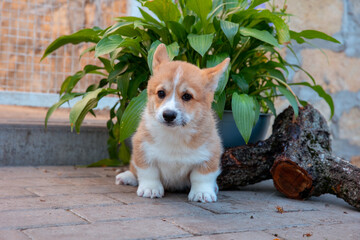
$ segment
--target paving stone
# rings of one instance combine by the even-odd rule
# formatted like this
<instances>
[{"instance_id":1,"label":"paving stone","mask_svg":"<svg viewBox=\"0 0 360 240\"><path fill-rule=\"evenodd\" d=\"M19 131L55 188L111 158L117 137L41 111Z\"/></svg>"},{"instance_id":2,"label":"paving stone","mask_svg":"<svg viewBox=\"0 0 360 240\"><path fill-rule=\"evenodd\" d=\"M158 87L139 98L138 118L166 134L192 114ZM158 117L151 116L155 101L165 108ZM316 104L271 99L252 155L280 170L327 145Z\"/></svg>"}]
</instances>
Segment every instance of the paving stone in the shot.
<instances>
[{"instance_id":1,"label":"paving stone","mask_svg":"<svg viewBox=\"0 0 360 240\"><path fill-rule=\"evenodd\" d=\"M29 240L30 238L28 237L23 233L19 231L13 230L0 230L0 240Z\"/></svg>"},{"instance_id":2,"label":"paving stone","mask_svg":"<svg viewBox=\"0 0 360 240\"><path fill-rule=\"evenodd\" d=\"M145 220L113 222L91 224L87 225L69 226L54 227L38 229L30 229L23 231L32 238L38 240L46 240L50 239L54 240L61 239L73 240L84 239L90 240L107 239L152 239L182 237L190 236L190 234L180 229L173 225L158 219L149 219Z\"/></svg>"},{"instance_id":3,"label":"paving stone","mask_svg":"<svg viewBox=\"0 0 360 240\"><path fill-rule=\"evenodd\" d=\"M36 194L40 196L56 195L69 194L76 194L97 193L108 193L127 192L131 192L133 191L125 186L119 186L114 184L112 185L84 185L72 186L42 187L30 187L26 188L27 190Z\"/></svg>"},{"instance_id":4,"label":"paving stone","mask_svg":"<svg viewBox=\"0 0 360 240\"><path fill-rule=\"evenodd\" d=\"M164 197L159 199L159 198L150 199L148 198L138 197L136 194L137 187L126 186L129 188L131 188L132 192L128 193L117 193L105 194L108 196L121 202L128 204L146 203L167 202L188 202L187 193L171 193L165 192L165 196Z\"/></svg>"},{"instance_id":5,"label":"paving stone","mask_svg":"<svg viewBox=\"0 0 360 240\"><path fill-rule=\"evenodd\" d=\"M1 212L0 217L0 230L7 229L18 229L31 228L43 226L43 227L50 226L61 225L68 224L66 225L75 224L83 224L87 222L70 212L60 209L52 209L50 210L42 210L20 211L13 211Z\"/></svg>"},{"instance_id":6,"label":"paving stone","mask_svg":"<svg viewBox=\"0 0 360 240\"><path fill-rule=\"evenodd\" d=\"M91 222L108 221L116 221L120 220L144 218L164 217L173 216L205 216L212 215L210 212L186 203L176 202L161 203L157 202L150 202L150 201L146 204L129 205L109 206L100 206L88 208L82 208L72 209L71 211L84 218Z\"/></svg>"},{"instance_id":7,"label":"paving stone","mask_svg":"<svg viewBox=\"0 0 360 240\"><path fill-rule=\"evenodd\" d=\"M277 234L280 238L296 240L299 239L303 240L304 239L328 240L356 240L360 239L360 227L359 222L352 224L340 224L321 226L317 226L289 228L286 229L270 230L266 232L273 234Z\"/></svg>"},{"instance_id":8,"label":"paving stone","mask_svg":"<svg viewBox=\"0 0 360 240\"><path fill-rule=\"evenodd\" d=\"M352 216L344 215L339 218L338 214L321 211L302 211L298 212L289 212L281 214L277 212L267 212L261 213L261 212L238 214L209 215L188 217L180 217L164 218L168 221L193 234L212 234L247 231L260 231L272 229L279 229L293 227L307 227L317 225L344 223L353 223L359 220Z\"/></svg>"},{"instance_id":9,"label":"paving stone","mask_svg":"<svg viewBox=\"0 0 360 240\"><path fill-rule=\"evenodd\" d=\"M237 239L243 240L241 239L248 240L272 240L276 237L268 233L258 231L256 232L241 232L224 234L220 234L201 236L183 238L180 239L184 240L239 240Z\"/></svg>"},{"instance_id":10,"label":"paving stone","mask_svg":"<svg viewBox=\"0 0 360 240\"><path fill-rule=\"evenodd\" d=\"M21 197L32 196L36 196L35 194L29 191L24 188L20 187L9 187L1 186L0 189L0 199L7 198Z\"/></svg>"},{"instance_id":11,"label":"paving stone","mask_svg":"<svg viewBox=\"0 0 360 240\"><path fill-rule=\"evenodd\" d=\"M37 197L30 197L14 199L0 199L0 211L19 210L44 209L55 208L69 208L89 206L100 205L119 204L123 204L119 202L106 196L101 194L83 194L79 195L68 195Z\"/></svg>"},{"instance_id":12,"label":"paving stone","mask_svg":"<svg viewBox=\"0 0 360 240\"><path fill-rule=\"evenodd\" d=\"M32 177L30 178L37 177L46 177L46 174L43 172L34 167L0 167L0 179L10 179L19 178Z\"/></svg>"}]
</instances>

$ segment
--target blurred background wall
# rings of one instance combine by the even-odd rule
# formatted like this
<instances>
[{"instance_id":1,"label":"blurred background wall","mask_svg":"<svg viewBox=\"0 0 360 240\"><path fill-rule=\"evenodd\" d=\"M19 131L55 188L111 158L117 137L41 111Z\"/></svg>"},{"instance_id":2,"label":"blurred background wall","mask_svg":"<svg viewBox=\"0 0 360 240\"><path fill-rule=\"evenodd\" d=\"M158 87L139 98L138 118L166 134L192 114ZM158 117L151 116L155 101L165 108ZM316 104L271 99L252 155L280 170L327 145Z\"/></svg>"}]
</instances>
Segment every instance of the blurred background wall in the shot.
<instances>
[{"instance_id":1,"label":"blurred background wall","mask_svg":"<svg viewBox=\"0 0 360 240\"><path fill-rule=\"evenodd\" d=\"M79 63L79 54L89 46L86 44L68 45L58 50L40 63L40 59L45 49L51 41L62 35L72 33L80 29L96 26L103 28L114 23L114 17L130 14L136 14L136 5L134 0L0 0L0 104L5 104L39 106L51 106L57 99L57 93L61 84L65 77L74 73L87 64L97 64L92 54L86 54ZM330 44L319 41L310 42L322 48L323 52L310 45L300 47L295 44L294 49L298 56L298 60L288 51L282 50L288 61L299 64L313 75L318 83L322 85L326 91L332 95L335 103L335 115L329 122L333 136L333 148L335 153L349 160L360 161L360 7L360 0L288 0L286 3L288 12L294 15L290 21L291 29L298 31L309 29L320 30L337 38L342 44ZM315 106L329 119L330 113L328 106L318 98L317 94L306 88L294 88L295 91L301 99L309 101ZM308 77L301 72L290 72L289 81L309 81ZM89 76L82 80L76 90L82 90L91 83L99 79ZM278 100L277 105L279 111L287 106L286 101ZM274 0L275 4L279 7L283 6L285 0Z\"/></svg>"}]
</instances>

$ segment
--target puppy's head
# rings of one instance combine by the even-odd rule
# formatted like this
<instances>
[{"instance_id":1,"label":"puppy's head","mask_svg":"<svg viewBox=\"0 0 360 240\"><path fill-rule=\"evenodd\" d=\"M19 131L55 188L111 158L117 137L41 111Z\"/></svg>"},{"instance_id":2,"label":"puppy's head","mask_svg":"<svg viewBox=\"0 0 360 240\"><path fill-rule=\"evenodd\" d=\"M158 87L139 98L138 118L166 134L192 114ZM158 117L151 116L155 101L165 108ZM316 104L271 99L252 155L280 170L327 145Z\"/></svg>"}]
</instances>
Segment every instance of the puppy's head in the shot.
<instances>
[{"instance_id":1,"label":"puppy's head","mask_svg":"<svg viewBox=\"0 0 360 240\"><path fill-rule=\"evenodd\" d=\"M206 112L211 111L211 105L218 82L221 76L227 68L230 60L229 57L215 67L204 69L200 69L196 66L185 62L177 61L170 61L164 44L160 44L155 51L153 58L153 74L148 83L148 104L147 106L149 114L159 122L169 127L184 126L201 118Z\"/></svg>"}]
</instances>

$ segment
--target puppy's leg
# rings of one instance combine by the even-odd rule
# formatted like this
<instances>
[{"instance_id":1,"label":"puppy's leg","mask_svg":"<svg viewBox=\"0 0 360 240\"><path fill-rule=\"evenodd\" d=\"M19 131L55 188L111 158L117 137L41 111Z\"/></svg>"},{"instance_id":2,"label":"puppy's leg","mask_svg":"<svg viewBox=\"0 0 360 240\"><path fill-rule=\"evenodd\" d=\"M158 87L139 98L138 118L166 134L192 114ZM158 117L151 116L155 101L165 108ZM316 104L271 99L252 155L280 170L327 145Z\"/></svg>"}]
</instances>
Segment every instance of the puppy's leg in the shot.
<instances>
[{"instance_id":1,"label":"puppy's leg","mask_svg":"<svg viewBox=\"0 0 360 240\"><path fill-rule=\"evenodd\" d=\"M190 193L189 193L188 197L189 201L204 202L213 202L217 201L217 196L216 196L218 189L218 185L217 187L216 180L217 178L220 173L220 170L213 172L205 174L202 173L197 170L193 170L190 175L191 187Z\"/></svg>"},{"instance_id":2,"label":"puppy's leg","mask_svg":"<svg viewBox=\"0 0 360 240\"><path fill-rule=\"evenodd\" d=\"M160 198L164 196L164 189L162 184L160 180L160 173L158 168L153 166L146 166L148 167L144 168L137 167L137 170L139 185L137 192L137 195L141 197L156 198Z\"/></svg>"},{"instance_id":3,"label":"puppy's leg","mask_svg":"<svg viewBox=\"0 0 360 240\"><path fill-rule=\"evenodd\" d=\"M219 153L215 154L211 160L196 168L190 173L191 188L190 192L188 196L189 201L208 202L214 202L218 200L216 195L218 191L218 187L216 181L217 178L220 173L219 163L220 159L220 150Z\"/></svg>"},{"instance_id":4,"label":"puppy's leg","mask_svg":"<svg viewBox=\"0 0 360 240\"><path fill-rule=\"evenodd\" d=\"M119 185L121 184L126 185L137 186L138 184L138 182L136 178L136 170L133 165L134 164L130 163L130 170L123 172L117 175L116 178L115 184Z\"/></svg>"}]
</instances>

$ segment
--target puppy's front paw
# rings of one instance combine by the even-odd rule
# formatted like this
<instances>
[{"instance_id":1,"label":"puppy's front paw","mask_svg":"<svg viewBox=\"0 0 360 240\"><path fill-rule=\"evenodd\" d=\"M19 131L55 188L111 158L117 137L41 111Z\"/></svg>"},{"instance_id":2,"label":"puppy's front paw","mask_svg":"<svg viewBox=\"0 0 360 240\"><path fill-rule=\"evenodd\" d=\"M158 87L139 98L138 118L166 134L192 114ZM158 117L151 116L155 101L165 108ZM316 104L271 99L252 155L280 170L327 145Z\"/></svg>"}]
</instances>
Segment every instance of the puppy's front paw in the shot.
<instances>
[{"instance_id":1,"label":"puppy's front paw","mask_svg":"<svg viewBox=\"0 0 360 240\"><path fill-rule=\"evenodd\" d=\"M163 185L159 182L149 182L145 183L140 183L138 188L137 190L137 194L139 197L154 198L160 198L164 196L164 190Z\"/></svg>"},{"instance_id":2,"label":"puppy's front paw","mask_svg":"<svg viewBox=\"0 0 360 240\"><path fill-rule=\"evenodd\" d=\"M191 190L188 196L188 200L190 201L199 202L207 203L205 202L215 202L217 201L217 197L215 191L210 190L206 189L197 189L191 188Z\"/></svg>"},{"instance_id":3,"label":"puppy's front paw","mask_svg":"<svg viewBox=\"0 0 360 240\"><path fill-rule=\"evenodd\" d=\"M125 185L137 186L138 183L136 178L132 172L128 171L121 173L116 176L115 184L118 185L122 184Z\"/></svg>"}]
</instances>

